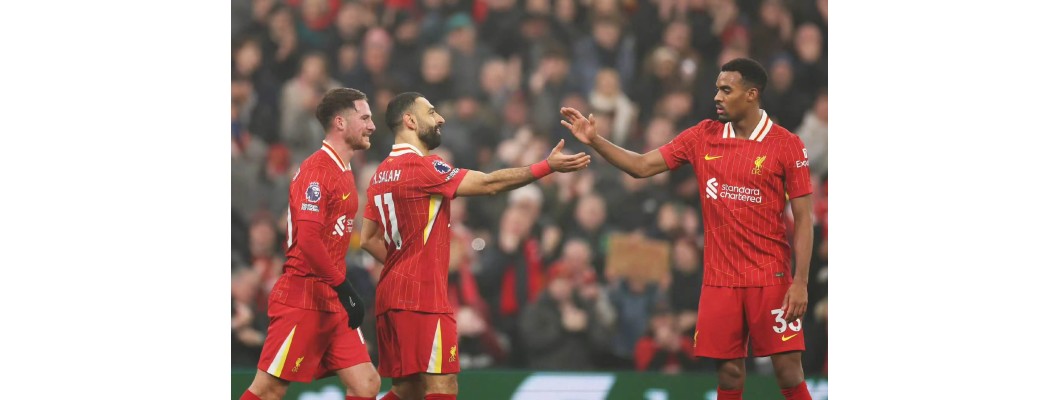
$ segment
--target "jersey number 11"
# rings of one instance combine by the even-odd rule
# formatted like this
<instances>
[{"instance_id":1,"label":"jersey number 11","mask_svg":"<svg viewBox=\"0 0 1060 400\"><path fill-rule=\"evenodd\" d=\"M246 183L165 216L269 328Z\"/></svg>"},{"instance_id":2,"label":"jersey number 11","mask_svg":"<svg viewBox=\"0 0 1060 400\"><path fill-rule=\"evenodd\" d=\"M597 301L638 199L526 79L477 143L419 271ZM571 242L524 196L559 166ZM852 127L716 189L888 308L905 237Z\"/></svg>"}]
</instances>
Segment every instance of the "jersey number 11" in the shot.
<instances>
[{"instance_id":1,"label":"jersey number 11","mask_svg":"<svg viewBox=\"0 0 1060 400\"><path fill-rule=\"evenodd\" d=\"M374 202L379 212L383 226L385 242L389 245L392 241L397 249L400 250L402 246L402 241L397 222L396 212L392 194L388 192L381 195L374 195ZM389 230L387 225L388 217L389 219ZM386 208L383 205L385 202Z\"/></svg>"}]
</instances>

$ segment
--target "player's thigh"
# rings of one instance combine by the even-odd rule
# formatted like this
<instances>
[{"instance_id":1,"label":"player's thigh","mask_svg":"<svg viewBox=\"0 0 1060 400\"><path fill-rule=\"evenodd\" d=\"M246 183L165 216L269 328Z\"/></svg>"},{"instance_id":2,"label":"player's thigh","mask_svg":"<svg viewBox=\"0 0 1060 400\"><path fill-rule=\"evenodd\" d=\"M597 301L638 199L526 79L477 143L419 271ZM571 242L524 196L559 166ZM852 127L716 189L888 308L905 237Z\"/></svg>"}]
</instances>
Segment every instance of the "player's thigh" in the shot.
<instances>
[{"instance_id":1,"label":"player's thigh","mask_svg":"<svg viewBox=\"0 0 1060 400\"><path fill-rule=\"evenodd\" d=\"M458 383L457 374L436 374L427 373L422 374L426 388L426 393L449 394L458 394Z\"/></svg>"},{"instance_id":2,"label":"player's thigh","mask_svg":"<svg viewBox=\"0 0 1060 400\"><path fill-rule=\"evenodd\" d=\"M805 350L805 341L801 318L789 323L784 320L783 300L790 284L778 285L754 288L748 288L745 298L746 312L754 355L760 357L786 352Z\"/></svg>"},{"instance_id":3,"label":"player's thigh","mask_svg":"<svg viewBox=\"0 0 1060 400\"><path fill-rule=\"evenodd\" d=\"M346 319L342 318L340 322L335 325L328 349L326 350L321 363L323 373L340 370L364 363L372 363L368 350L366 342L360 329L350 329L346 323Z\"/></svg>"},{"instance_id":4,"label":"player's thigh","mask_svg":"<svg viewBox=\"0 0 1060 400\"><path fill-rule=\"evenodd\" d=\"M309 382L319 374L320 364L331 339L331 328L328 318L330 313L296 308L277 303L269 303L270 321L258 368L275 377L288 381Z\"/></svg>"},{"instance_id":5,"label":"player's thigh","mask_svg":"<svg viewBox=\"0 0 1060 400\"><path fill-rule=\"evenodd\" d=\"M401 377L417 373L449 374L459 372L459 358L457 346L457 336L455 319L452 314L437 314L398 310L386 311L377 319L380 357L380 375L387 377Z\"/></svg>"},{"instance_id":6,"label":"player's thigh","mask_svg":"<svg viewBox=\"0 0 1060 400\"><path fill-rule=\"evenodd\" d=\"M705 357L719 359L732 359L745 357L747 353L747 337L748 333L743 311L742 297L739 292L743 288L735 288L704 286L701 293L696 330L693 338L694 354L699 357Z\"/></svg>"}]
</instances>

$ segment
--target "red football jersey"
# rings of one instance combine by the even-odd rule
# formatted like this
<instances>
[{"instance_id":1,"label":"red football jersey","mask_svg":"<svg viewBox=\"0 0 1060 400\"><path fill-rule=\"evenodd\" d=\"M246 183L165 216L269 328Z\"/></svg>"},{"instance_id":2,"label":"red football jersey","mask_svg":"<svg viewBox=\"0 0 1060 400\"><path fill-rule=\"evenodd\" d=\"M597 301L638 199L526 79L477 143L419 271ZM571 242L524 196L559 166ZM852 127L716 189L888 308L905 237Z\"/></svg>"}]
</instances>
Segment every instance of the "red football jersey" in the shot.
<instances>
[{"instance_id":1,"label":"red football jersey","mask_svg":"<svg viewBox=\"0 0 1060 400\"><path fill-rule=\"evenodd\" d=\"M735 136L731 123L707 120L687 129L659 150L671 170L688 163L693 165L701 191L700 195L705 237L703 284L707 286L754 287L791 283L791 253L782 219L787 197L794 198L812 193L807 152L800 138L768 119L763 110L762 117L749 139L745 141Z\"/></svg>"},{"instance_id":2,"label":"red football jersey","mask_svg":"<svg viewBox=\"0 0 1060 400\"><path fill-rule=\"evenodd\" d=\"M358 198L353 174L348 163L342 162L333 148L325 142L322 148L304 161L295 176L289 190L288 230L286 260L282 275L273 288L270 299L292 307L332 312L344 311L332 286L314 273L299 245L299 238L304 236L293 222L304 220L319 222L322 226L325 245L331 265L344 278L346 274L345 258L354 228L354 220L358 207Z\"/></svg>"},{"instance_id":3,"label":"red football jersey","mask_svg":"<svg viewBox=\"0 0 1060 400\"><path fill-rule=\"evenodd\" d=\"M376 291L376 315L392 309L408 310L433 313L452 313L447 296L450 244L450 202L467 171L452 167L436 155L424 155L416 148L407 144L393 145L392 152L380 165L371 179L366 196L365 218L374 221L383 232L388 252Z\"/></svg>"}]
</instances>

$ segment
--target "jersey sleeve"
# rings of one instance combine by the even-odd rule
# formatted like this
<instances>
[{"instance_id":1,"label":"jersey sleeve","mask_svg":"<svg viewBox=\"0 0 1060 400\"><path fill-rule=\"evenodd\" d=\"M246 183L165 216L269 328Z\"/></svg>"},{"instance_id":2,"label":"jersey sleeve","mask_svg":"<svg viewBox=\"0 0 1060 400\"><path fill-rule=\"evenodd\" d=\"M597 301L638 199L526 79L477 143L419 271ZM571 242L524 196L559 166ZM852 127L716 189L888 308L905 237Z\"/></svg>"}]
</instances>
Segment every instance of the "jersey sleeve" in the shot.
<instances>
[{"instance_id":1,"label":"jersey sleeve","mask_svg":"<svg viewBox=\"0 0 1060 400\"><path fill-rule=\"evenodd\" d=\"M699 140L703 127L706 122L694 126L686 129L670 142L660 147L659 150L665 161L668 168L672 170L690 162L695 156L695 144Z\"/></svg>"},{"instance_id":2,"label":"jersey sleeve","mask_svg":"<svg viewBox=\"0 0 1060 400\"><path fill-rule=\"evenodd\" d=\"M378 224L380 223L379 211L376 205L374 204L372 195L373 191L371 185L366 191L366 197L367 199L363 216L365 219L370 220Z\"/></svg>"},{"instance_id":3,"label":"jersey sleeve","mask_svg":"<svg viewBox=\"0 0 1060 400\"><path fill-rule=\"evenodd\" d=\"M795 135L791 135L791 138L783 149L782 159L784 171L786 189L788 193L788 198L796 198L809 194L813 192L812 187L809 168L808 152L801 139Z\"/></svg>"},{"instance_id":4,"label":"jersey sleeve","mask_svg":"<svg viewBox=\"0 0 1060 400\"><path fill-rule=\"evenodd\" d=\"M425 171L421 172L424 176L422 179L424 192L431 194L439 194L451 199L455 197L457 189L469 170L458 168L454 168L444 161L439 157L428 157L424 158L422 167Z\"/></svg>"},{"instance_id":5,"label":"jersey sleeve","mask_svg":"<svg viewBox=\"0 0 1060 400\"><path fill-rule=\"evenodd\" d=\"M331 176L322 168L312 167L299 172L292 183L291 188L293 202L298 202L292 205L292 220L296 221L307 220L324 224L324 216L327 211L326 207L332 195L332 189L328 187L331 183Z\"/></svg>"}]
</instances>

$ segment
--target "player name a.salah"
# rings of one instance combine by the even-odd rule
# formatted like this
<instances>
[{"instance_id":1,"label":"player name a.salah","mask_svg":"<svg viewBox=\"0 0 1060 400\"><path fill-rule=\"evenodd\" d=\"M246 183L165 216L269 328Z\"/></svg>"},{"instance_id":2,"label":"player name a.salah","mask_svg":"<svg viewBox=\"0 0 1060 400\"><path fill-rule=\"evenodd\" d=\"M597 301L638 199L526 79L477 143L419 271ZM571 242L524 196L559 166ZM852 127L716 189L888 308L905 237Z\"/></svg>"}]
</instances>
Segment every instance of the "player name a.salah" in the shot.
<instances>
[{"instance_id":1,"label":"player name a.salah","mask_svg":"<svg viewBox=\"0 0 1060 400\"><path fill-rule=\"evenodd\" d=\"M373 183L377 184L382 183L394 182L399 180L401 175L401 170L387 170L383 171L379 171L373 179Z\"/></svg>"}]
</instances>

